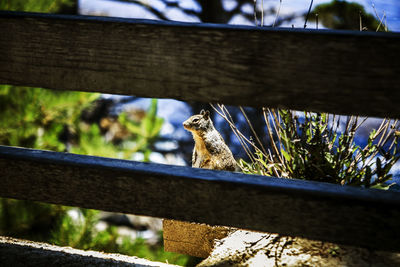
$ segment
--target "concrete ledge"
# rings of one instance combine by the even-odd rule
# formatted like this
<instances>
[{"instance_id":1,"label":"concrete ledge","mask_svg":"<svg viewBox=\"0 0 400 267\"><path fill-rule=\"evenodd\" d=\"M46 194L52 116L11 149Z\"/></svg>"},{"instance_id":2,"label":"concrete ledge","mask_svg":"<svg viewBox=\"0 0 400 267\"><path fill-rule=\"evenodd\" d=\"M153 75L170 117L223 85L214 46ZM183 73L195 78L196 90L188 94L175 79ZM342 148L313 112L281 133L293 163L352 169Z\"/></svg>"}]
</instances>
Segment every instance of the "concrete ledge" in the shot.
<instances>
[{"instance_id":1,"label":"concrete ledge","mask_svg":"<svg viewBox=\"0 0 400 267\"><path fill-rule=\"evenodd\" d=\"M95 251L86 251L70 248L72 247L61 247L48 244L35 242L0 236L0 262L2 266L87 266L120 266L141 267L160 266L164 267L171 266L177 266L158 262L153 262L135 257L128 256L117 254L104 253Z\"/></svg>"}]
</instances>

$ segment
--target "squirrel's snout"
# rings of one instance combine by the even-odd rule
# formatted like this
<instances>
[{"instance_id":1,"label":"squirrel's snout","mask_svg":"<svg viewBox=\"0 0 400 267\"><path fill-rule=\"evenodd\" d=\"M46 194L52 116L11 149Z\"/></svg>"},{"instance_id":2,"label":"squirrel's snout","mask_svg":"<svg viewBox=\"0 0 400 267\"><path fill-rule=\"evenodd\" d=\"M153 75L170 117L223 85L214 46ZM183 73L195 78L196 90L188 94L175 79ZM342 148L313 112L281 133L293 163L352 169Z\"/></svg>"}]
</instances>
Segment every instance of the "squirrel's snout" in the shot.
<instances>
[{"instance_id":1,"label":"squirrel's snout","mask_svg":"<svg viewBox=\"0 0 400 267\"><path fill-rule=\"evenodd\" d=\"M183 122L183 127L187 130L191 129L190 128L189 125L190 125L188 121L187 120Z\"/></svg>"}]
</instances>

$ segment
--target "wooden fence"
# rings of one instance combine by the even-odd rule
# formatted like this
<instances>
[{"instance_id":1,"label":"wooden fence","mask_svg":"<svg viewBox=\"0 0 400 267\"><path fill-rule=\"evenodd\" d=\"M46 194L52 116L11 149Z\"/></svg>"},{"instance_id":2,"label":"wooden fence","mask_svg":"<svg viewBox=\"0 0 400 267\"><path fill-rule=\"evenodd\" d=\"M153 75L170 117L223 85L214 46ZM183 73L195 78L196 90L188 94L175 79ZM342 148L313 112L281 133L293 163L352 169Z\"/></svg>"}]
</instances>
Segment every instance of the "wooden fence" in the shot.
<instances>
[{"instance_id":1,"label":"wooden fence","mask_svg":"<svg viewBox=\"0 0 400 267\"><path fill-rule=\"evenodd\" d=\"M293 109L400 118L400 106L397 102L400 97L400 35L396 33L377 33L318 30L257 28L253 27L152 21L143 20L6 12L0 12L0 84L31 86L63 90L77 90L196 101L255 106L287 107ZM13 147L0 146L0 196L97 209L220 225L285 234L370 248L396 251L400 250L400 193L305 181L253 176L236 173L198 169L44 151Z\"/></svg>"}]
</instances>

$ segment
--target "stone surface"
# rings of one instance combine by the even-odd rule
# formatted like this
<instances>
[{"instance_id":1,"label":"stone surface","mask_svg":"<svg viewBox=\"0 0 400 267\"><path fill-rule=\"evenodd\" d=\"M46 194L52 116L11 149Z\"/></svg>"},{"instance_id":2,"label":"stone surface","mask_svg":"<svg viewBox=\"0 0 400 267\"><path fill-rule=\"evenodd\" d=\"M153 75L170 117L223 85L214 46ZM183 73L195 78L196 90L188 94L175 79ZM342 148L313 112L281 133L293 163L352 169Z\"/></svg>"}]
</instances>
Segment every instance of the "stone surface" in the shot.
<instances>
[{"instance_id":1,"label":"stone surface","mask_svg":"<svg viewBox=\"0 0 400 267\"><path fill-rule=\"evenodd\" d=\"M154 267L158 266L162 267L177 266L159 262L154 262L134 257L117 254L105 253L94 251L86 251L70 248L72 247L60 247L48 244L29 241L6 237L0 236L0 265L3 266L83 266L118 266L141 267Z\"/></svg>"},{"instance_id":2,"label":"stone surface","mask_svg":"<svg viewBox=\"0 0 400 267\"><path fill-rule=\"evenodd\" d=\"M339 266L400 266L400 253L381 252L348 246L341 246L331 243L310 240L302 238L294 238L271 233L261 233L242 230L233 230L225 238L215 241L215 247L210 256L197 266L199 267L210 266L258 266L256 267L269 266L330 266L334 267Z\"/></svg>"}]
</instances>

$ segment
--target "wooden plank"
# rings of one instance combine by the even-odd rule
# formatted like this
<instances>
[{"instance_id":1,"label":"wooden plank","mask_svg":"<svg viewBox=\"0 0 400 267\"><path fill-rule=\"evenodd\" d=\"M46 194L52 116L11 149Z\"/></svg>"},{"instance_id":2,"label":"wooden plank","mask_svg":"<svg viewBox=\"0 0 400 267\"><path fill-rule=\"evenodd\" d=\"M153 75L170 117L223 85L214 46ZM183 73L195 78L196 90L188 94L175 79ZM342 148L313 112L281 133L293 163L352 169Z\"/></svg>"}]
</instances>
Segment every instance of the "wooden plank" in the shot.
<instances>
[{"instance_id":1,"label":"wooden plank","mask_svg":"<svg viewBox=\"0 0 400 267\"><path fill-rule=\"evenodd\" d=\"M343 31L259 28L253 27L154 21L144 20L6 12L0 12L0 83L68 90L77 90L165 98L172 98L189 101L216 102L236 105L286 107L293 109L323 111L342 114L356 114L385 117L400 117L400 106L397 102L400 97L400 34Z\"/></svg>"},{"instance_id":2,"label":"wooden plank","mask_svg":"<svg viewBox=\"0 0 400 267\"><path fill-rule=\"evenodd\" d=\"M314 239L384 250L400 250L400 233L398 229L400 218L400 193L335 185L315 182L256 176L186 167L143 163L130 161L10 147L0 146L0 197L24 199L81 207L196 222L298 236Z\"/></svg>"},{"instance_id":3,"label":"wooden plank","mask_svg":"<svg viewBox=\"0 0 400 267\"><path fill-rule=\"evenodd\" d=\"M208 257L213 250L215 240L219 240L227 236L232 228L195 223L163 219L163 230L164 250L166 251L179 253L202 258Z\"/></svg>"},{"instance_id":4,"label":"wooden plank","mask_svg":"<svg viewBox=\"0 0 400 267\"><path fill-rule=\"evenodd\" d=\"M0 262L2 266L11 266L15 267L20 266L80 266L115 266L138 267L167 267L178 266L159 262L155 262L135 257L117 254L105 253L94 251L86 251L75 249L68 247L61 247L44 243L35 242L24 240L0 236Z\"/></svg>"}]
</instances>

